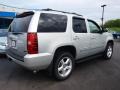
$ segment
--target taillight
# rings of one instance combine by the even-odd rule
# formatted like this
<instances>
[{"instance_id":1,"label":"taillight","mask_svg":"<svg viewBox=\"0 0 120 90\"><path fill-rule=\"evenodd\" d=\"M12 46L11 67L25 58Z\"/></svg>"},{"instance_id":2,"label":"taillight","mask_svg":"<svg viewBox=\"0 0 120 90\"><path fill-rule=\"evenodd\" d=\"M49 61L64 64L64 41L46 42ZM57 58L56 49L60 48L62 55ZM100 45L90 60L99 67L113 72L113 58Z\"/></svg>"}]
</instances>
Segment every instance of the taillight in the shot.
<instances>
[{"instance_id":1,"label":"taillight","mask_svg":"<svg viewBox=\"0 0 120 90\"><path fill-rule=\"evenodd\" d=\"M28 54L37 54L38 52L38 42L37 33L28 33L27 36L27 48Z\"/></svg>"}]
</instances>

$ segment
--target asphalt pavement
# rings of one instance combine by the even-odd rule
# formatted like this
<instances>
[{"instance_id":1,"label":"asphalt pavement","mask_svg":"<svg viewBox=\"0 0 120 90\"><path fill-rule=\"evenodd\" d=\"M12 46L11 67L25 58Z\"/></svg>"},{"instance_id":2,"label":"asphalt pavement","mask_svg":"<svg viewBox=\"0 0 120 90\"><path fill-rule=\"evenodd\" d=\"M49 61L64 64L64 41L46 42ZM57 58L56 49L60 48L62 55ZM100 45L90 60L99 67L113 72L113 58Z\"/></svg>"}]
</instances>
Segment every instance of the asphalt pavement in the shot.
<instances>
[{"instance_id":1,"label":"asphalt pavement","mask_svg":"<svg viewBox=\"0 0 120 90\"><path fill-rule=\"evenodd\" d=\"M1 56L0 59L0 90L120 90L120 42L116 42L114 46L114 52L113 56L110 61L108 59L107 61L99 57L92 60L81 63L76 65L75 69L72 74L71 77L64 81L57 81L47 75L45 71L40 71L39 73L35 74L34 74L30 71L25 69L18 65L12 62L8 61L6 57L5 56Z\"/></svg>"}]
</instances>

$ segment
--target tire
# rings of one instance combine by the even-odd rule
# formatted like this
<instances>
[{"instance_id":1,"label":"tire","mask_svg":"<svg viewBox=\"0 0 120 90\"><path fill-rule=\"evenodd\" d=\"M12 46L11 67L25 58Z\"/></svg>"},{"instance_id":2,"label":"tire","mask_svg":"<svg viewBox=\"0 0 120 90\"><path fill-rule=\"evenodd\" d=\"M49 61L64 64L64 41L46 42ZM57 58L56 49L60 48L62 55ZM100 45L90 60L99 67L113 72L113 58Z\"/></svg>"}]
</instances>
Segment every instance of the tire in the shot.
<instances>
[{"instance_id":1,"label":"tire","mask_svg":"<svg viewBox=\"0 0 120 90\"><path fill-rule=\"evenodd\" d=\"M64 80L68 78L71 74L73 70L74 66L74 59L72 55L73 54L71 54L68 52L59 52L61 53L57 54L54 60L54 64L53 69L54 77L58 80Z\"/></svg>"},{"instance_id":2,"label":"tire","mask_svg":"<svg viewBox=\"0 0 120 90\"><path fill-rule=\"evenodd\" d=\"M113 44L112 43L108 43L105 50L103 55L106 60L110 60L113 54Z\"/></svg>"}]
</instances>

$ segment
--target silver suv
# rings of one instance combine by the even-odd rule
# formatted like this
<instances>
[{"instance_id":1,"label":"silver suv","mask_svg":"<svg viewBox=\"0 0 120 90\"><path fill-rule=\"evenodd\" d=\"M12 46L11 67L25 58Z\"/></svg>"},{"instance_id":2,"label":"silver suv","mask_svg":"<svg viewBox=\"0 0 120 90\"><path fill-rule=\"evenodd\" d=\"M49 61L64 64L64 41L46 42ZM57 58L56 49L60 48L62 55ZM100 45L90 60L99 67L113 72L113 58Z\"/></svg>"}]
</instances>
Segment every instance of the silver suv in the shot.
<instances>
[{"instance_id":1,"label":"silver suv","mask_svg":"<svg viewBox=\"0 0 120 90\"><path fill-rule=\"evenodd\" d=\"M113 43L114 45L112 33L111 35L110 33L103 31L98 24L92 20L84 18L82 15L79 15L75 13L64 12L60 11L50 10L40 10L42 11L25 12L18 15L17 16L12 23L9 30L7 50L7 56L13 61L18 64L35 72L44 69L48 69L49 72L53 74L55 78L59 80L63 80L69 77L71 74L73 70L75 63L76 62L80 62L84 60L84 58L100 54L106 59L110 59L112 57L113 49Z\"/></svg>"}]
</instances>

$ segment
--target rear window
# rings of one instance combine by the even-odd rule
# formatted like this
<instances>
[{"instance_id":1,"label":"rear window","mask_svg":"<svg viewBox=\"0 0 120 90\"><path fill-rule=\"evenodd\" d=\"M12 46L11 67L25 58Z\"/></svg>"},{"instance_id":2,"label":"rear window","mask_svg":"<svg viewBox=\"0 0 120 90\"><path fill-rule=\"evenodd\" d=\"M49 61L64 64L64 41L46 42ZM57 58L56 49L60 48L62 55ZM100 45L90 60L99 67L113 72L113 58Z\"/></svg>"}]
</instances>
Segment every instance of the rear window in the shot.
<instances>
[{"instance_id":1,"label":"rear window","mask_svg":"<svg viewBox=\"0 0 120 90\"><path fill-rule=\"evenodd\" d=\"M65 32L66 31L67 23L67 16L63 15L53 14L45 13L41 13L39 20L38 26L38 30L37 28L38 32Z\"/></svg>"},{"instance_id":2,"label":"rear window","mask_svg":"<svg viewBox=\"0 0 120 90\"><path fill-rule=\"evenodd\" d=\"M17 15L15 19L13 21L11 25L10 30L12 32L27 32L28 30L29 25L32 17L33 15L33 13L27 12L25 13L24 13Z\"/></svg>"}]
</instances>

